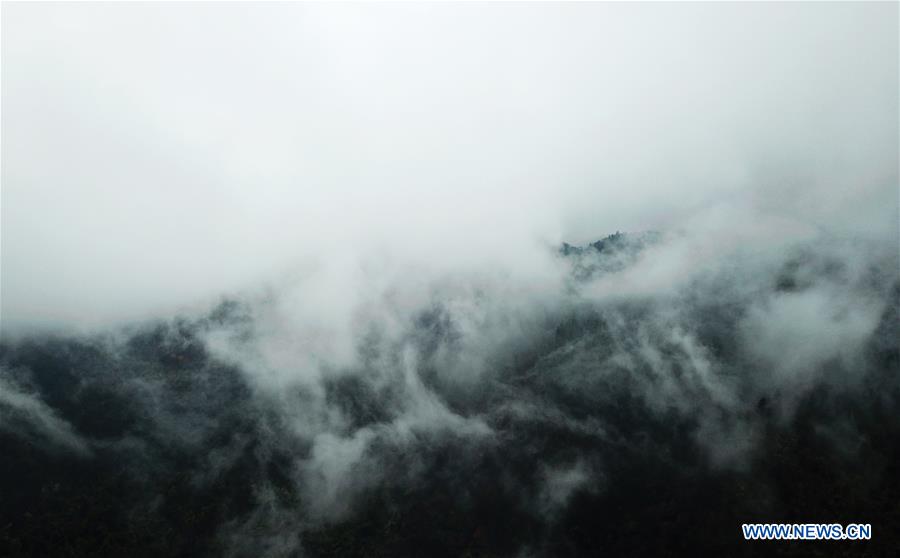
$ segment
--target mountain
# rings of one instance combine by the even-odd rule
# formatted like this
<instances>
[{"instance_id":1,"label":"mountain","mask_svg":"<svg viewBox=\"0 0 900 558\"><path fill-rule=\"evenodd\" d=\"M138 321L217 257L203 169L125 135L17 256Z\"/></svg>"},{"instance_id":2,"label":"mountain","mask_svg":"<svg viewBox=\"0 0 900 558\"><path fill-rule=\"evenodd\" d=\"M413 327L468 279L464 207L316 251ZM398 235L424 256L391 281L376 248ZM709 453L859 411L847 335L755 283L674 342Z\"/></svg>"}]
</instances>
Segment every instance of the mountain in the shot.
<instances>
[{"instance_id":1,"label":"mountain","mask_svg":"<svg viewBox=\"0 0 900 558\"><path fill-rule=\"evenodd\" d=\"M303 328L272 315L268 300L235 297L200 316L185 316L93 334L30 335L0 341L0 556L433 556L758 555L763 547L783 555L847 554L892 557L900 541L900 360L896 338L900 285L891 261L865 256L855 244L843 252L815 244L786 257L777 265L704 272L673 297L606 301L565 293L531 302L479 284L434 290L428 302L404 314L392 307L353 323L351 358L330 358L328 330L319 322ZM584 246L562 245L559 260L583 284L625 268L663 246L661 234L615 234ZM741 522L872 522L871 542L744 543Z\"/></svg>"}]
</instances>

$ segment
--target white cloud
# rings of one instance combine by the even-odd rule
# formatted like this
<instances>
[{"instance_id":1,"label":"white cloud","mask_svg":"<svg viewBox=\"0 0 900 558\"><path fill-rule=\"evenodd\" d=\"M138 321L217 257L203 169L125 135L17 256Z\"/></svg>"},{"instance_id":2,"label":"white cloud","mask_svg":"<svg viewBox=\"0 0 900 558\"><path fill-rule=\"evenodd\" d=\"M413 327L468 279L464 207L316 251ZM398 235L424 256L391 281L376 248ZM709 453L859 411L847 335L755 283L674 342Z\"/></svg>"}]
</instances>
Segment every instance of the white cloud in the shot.
<instances>
[{"instance_id":1,"label":"white cloud","mask_svg":"<svg viewBox=\"0 0 900 558\"><path fill-rule=\"evenodd\" d=\"M3 22L3 329L25 324L94 324L158 314L339 257L356 266L375 259L452 270L501 266L520 274L545 273L537 254L548 242L586 240L616 229L678 228L709 206L735 206L739 213L785 219L803 226L881 237L897 233L897 97L896 5L629 5L615 4L443 5L120 5L37 4L5 6ZM718 234L743 223L725 219L710 232ZM343 267L323 280L342 284Z\"/></svg>"}]
</instances>

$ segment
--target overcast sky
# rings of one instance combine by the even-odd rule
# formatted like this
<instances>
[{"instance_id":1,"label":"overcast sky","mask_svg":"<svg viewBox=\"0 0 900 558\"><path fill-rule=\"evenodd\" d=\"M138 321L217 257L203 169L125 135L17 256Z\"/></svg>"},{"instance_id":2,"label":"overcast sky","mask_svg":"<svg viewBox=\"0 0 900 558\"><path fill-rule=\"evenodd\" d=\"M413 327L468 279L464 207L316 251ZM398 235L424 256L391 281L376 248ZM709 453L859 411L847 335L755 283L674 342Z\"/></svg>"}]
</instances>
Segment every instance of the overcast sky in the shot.
<instances>
[{"instance_id":1,"label":"overcast sky","mask_svg":"<svg viewBox=\"0 0 900 558\"><path fill-rule=\"evenodd\" d=\"M2 11L2 316L4 329L19 324L64 324L141 318L256 285L290 269L332 259L355 262L374 257L450 269L496 264L524 274L537 250L561 241L584 242L618 230L672 229L703 221L711 235L762 217L794 223L785 230L826 230L831 234L894 239L898 221L898 4L584 4L94 4L6 3Z\"/></svg>"}]
</instances>

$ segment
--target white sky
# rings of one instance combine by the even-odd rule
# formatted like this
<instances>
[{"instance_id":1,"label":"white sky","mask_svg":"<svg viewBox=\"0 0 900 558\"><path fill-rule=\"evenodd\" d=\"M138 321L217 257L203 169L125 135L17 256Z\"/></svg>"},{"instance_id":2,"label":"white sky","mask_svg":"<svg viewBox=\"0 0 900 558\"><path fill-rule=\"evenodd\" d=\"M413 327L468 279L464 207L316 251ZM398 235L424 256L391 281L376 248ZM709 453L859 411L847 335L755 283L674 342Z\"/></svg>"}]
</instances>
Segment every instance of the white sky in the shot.
<instances>
[{"instance_id":1,"label":"white sky","mask_svg":"<svg viewBox=\"0 0 900 558\"><path fill-rule=\"evenodd\" d=\"M842 234L896 238L898 213L898 4L620 4L151 4L5 4L2 15L2 312L3 324L69 324L143 317L235 289L251 287L289 267L339 257L353 261L374 256L453 269L495 264L522 272L542 244L591 240L613 231L679 227L715 207L716 215L773 215Z\"/></svg>"}]
</instances>

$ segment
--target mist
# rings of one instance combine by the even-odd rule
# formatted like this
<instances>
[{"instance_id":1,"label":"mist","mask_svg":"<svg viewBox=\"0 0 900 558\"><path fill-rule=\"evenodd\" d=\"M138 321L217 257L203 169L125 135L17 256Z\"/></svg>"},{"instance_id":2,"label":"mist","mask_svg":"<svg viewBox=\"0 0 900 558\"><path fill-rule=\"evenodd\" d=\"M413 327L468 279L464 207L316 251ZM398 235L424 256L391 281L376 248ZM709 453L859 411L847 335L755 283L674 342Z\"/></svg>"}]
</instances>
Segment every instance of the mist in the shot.
<instances>
[{"instance_id":1,"label":"mist","mask_svg":"<svg viewBox=\"0 0 900 558\"><path fill-rule=\"evenodd\" d=\"M610 232L673 229L700 221L707 231L738 236L762 219L778 220L779 234L808 234L823 230L893 240L897 233L897 61L894 7L881 5L478 5L266 6L230 5L28 6L6 6L3 45L3 330L29 324L94 325L157 315L339 257L354 266L371 259L428 265L441 270L500 265L517 274L533 274L535 254L562 241L585 243Z\"/></svg>"},{"instance_id":2,"label":"mist","mask_svg":"<svg viewBox=\"0 0 900 558\"><path fill-rule=\"evenodd\" d=\"M9 457L0 467L0 554L208 556L529 556L754 554L759 548L738 544L740 522L872 521L878 537L861 548L870 555L890 555L900 537L896 515L900 393L900 175L898 9L895 3L398 3L4 4L2 22L2 202L0 220L0 443Z\"/></svg>"}]
</instances>

